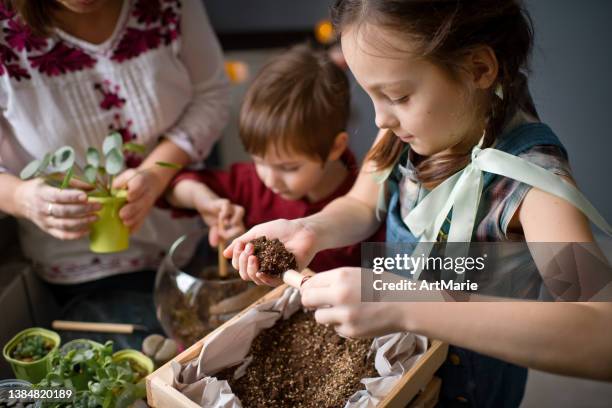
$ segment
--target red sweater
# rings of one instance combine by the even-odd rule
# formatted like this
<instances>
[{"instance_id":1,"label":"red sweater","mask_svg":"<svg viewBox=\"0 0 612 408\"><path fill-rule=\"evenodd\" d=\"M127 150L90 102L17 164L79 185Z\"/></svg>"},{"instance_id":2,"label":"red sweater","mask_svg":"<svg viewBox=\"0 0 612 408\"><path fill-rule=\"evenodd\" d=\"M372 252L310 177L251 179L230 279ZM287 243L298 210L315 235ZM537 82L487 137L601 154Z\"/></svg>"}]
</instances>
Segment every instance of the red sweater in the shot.
<instances>
[{"instance_id":1,"label":"red sweater","mask_svg":"<svg viewBox=\"0 0 612 408\"><path fill-rule=\"evenodd\" d=\"M253 163L237 163L232 165L229 171L209 170L197 171L185 171L178 174L173 181L172 187L181 180L188 179L196 180L203 183L221 197L229 199L232 203L243 206L245 210L244 224L248 230L258 224L281 218L288 219L302 218L318 212L334 199L344 195L350 190L358 175L358 168L354 155L348 150L340 157L349 171L349 175L333 194L322 200L312 203L305 199L297 200L286 200L269 190L258 177ZM361 266L360 244L340 248L327 250L318 253L309 265L311 270L318 272L344 266ZM385 238L384 224L367 242L382 242Z\"/></svg>"}]
</instances>

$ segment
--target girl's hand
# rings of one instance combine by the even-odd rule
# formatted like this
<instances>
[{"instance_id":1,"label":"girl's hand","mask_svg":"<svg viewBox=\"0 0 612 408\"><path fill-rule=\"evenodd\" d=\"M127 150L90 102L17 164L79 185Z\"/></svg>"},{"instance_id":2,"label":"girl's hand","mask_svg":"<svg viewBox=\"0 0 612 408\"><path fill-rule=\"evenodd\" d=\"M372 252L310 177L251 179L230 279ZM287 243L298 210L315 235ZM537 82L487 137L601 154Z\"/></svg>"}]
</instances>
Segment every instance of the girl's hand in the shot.
<instances>
[{"instance_id":1,"label":"girl's hand","mask_svg":"<svg viewBox=\"0 0 612 408\"><path fill-rule=\"evenodd\" d=\"M241 236L235 239L226 249L223 254L227 258L231 258L233 267L238 270L243 280L251 280L260 285L277 286L283 282L278 278L274 278L258 271L257 259L253 254L253 245L248 242L258 237L265 236L269 239L278 238L296 258L299 271L307 266L317 252L315 235L302 219L286 220L281 219L258 225L254 227Z\"/></svg>"},{"instance_id":2,"label":"girl's hand","mask_svg":"<svg viewBox=\"0 0 612 408\"><path fill-rule=\"evenodd\" d=\"M315 318L318 323L334 325L337 332L346 337L372 337L406 330L406 306L410 303L395 302L365 303L361 302L361 268L355 267L345 267L318 273L305 282L300 289L302 297L302 304L308 308L316 308Z\"/></svg>"},{"instance_id":3,"label":"girl's hand","mask_svg":"<svg viewBox=\"0 0 612 408\"><path fill-rule=\"evenodd\" d=\"M15 191L15 198L20 207L18 216L29 219L42 230L61 240L73 240L88 236L91 224L97 220L95 212L101 209L101 205L97 203L87 203L87 193L78 189L61 189L49 186L41 178L22 182Z\"/></svg>"},{"instance_id":4,"label":"girl's hand","mask_svg":"<svg viewBox=\"0 0 612 408\"><path fill-rule=\"evenodd\" d=\"M195 203L195 207L202 217L204 221L209 227L209 242L212 247L218 246L220 241L228 241L233 238L244 233L246 231L243 220L245 211L242 206L231 203L229 200L220 198L214 199L203 198L205 199L196 199Z\"/></svg>"},{"instance_id":5,"label":"girl's hand","mask_svg":"<svg viewBox=\"0 0 612 408\"><path fill-rule=\"evenodd\" d=\"M157 176L153 170L148 167L143 169L128 169L121 173L113 182L113 189L127 189L127 202L120 211L119 215L124 225L130 229L130 232L134 232L141 226L149 212L166 187L166 185L161 178Z\"/></svg>"}]
</instances>

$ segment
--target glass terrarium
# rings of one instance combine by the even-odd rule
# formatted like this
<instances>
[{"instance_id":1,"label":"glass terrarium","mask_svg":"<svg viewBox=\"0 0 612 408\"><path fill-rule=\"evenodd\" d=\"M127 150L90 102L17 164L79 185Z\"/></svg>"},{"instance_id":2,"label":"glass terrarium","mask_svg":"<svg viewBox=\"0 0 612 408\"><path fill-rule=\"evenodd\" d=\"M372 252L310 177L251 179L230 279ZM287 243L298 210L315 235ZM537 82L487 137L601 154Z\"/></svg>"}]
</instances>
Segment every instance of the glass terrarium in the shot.
<instances>
[{"instance_id":1,"label":"glass terrarium","mask_svg":"<svg viewBox=\"0 0 612 408\"><path fill-rule=\"evenodd\" d=\"M188 347L231 318L267 292L270 288L260 287L241 279L228 261L227 276L222 278L219 274L219 257L216 248L211 248L208 242L208 229L202 229L185 235L175 241L159 269L156 277L154 297L157 316L167 336L175 340L184 347Z\"/></svg>"}]
</instances>

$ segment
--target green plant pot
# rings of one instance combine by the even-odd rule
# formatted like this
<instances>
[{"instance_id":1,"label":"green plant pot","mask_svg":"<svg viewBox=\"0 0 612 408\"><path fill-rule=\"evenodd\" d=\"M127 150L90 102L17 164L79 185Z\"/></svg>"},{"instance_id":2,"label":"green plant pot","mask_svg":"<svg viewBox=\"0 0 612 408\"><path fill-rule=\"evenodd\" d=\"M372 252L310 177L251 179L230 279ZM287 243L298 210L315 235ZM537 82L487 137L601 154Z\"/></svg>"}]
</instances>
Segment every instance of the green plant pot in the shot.
<instances>
[{"instance_id":1,"label":"green plant pot","mask_svg":"<svg viewBox=\"0 0 612 408\"><path fill-rule=\"evenodd\" d=\"M68 342L61 346L60 353L65 353L73 349L95 349L102 348L103 344L92 340L86 339L76 339Z\"/></svg>"},{"instance_id":2,"label":"green plant pot","mask_svg":"<svg viewBox=\"0 0 612 408\"><path fill-rule=\"evenodd\" d=\"M117 362L125 360L129 360L134 363L144 371L147 373L141 380L142 381L147 375L151 374L154 370L154 364L152 360L148 357L139 351L132 349L125 349L114 353L112 357L113 361Z\"/></svg>"},{"instance_id":3,"label":"green plant pot","mask_svg":"<svg viewBox=\"0 0 612 408\"><path fill-rule=\"evenodd\" d=\"M129 248L129 230L123 223L119 217L119 211L126 202L126 196L127 192L121 191L114 196L103 196L91 195L88 201L102 203L102 208L97 214L99 218L91 227L90 237L90 251L97 253L110 253L123 251Z\"/></svg>"},{"instance_id":4,"label":"green plant pot","mask_svg":"<svg viewBox=\"0 0 612 408\"><path fill-rule=\"evenodd\" d=\"M64 344L59 350L59 355L64 355L70 351L74 349L79 349L83 350L92 349L100 349L104 346L97 342L91 340L85 339L75 339ZM76 373L70 379L76 391L84 391L88 389L88 382L93 379L93 375L86 372ZM48 362L51 363L51 360ZM51 370L51 367L48 369Z\"/></svg>"},{"instance_id":5,"label":"green plant pot","mask_svg":"<svg viewBox=\"0 0 612 408\"><path fill-rule=\"evenodd\" d=\"M13 337L10 341L6 343L3 349L3 355L5 359L10 365L17 379L25 380L35 384L41 381L46 375L48 371L48 361L50 357L58 348L61 342L60 337L56 332L41 328L34 327L22 331ZM13 350L21 340L30 335L39 335L47 339L51 340L54 344L53 348L42 358L32 362L25 362L15 359L10 355Z\"/></svg>"}]
</instances>

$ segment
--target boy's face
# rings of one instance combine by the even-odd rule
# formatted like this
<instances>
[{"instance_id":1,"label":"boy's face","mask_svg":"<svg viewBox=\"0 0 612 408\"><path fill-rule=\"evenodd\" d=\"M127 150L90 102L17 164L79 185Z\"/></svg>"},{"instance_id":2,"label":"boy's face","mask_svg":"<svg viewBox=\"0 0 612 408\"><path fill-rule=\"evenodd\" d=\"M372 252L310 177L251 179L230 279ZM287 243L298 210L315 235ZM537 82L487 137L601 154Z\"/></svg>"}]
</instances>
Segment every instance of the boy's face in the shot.
<instances>
[{"instance_id":1,"label":"boy's face","mask_svg":"<svg viewBox=\"0 0 612 408\"><path fill-rule=\"evenodd\" d=\"M267 187L284 199L289 200L298 200L304 197L308 194L318 189L325 173L325 170L322 162L312 157L297 153L291 153L272 148L267 151L265 157L252 156L258 176Z\"/></svg>"}]
</instances>

